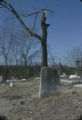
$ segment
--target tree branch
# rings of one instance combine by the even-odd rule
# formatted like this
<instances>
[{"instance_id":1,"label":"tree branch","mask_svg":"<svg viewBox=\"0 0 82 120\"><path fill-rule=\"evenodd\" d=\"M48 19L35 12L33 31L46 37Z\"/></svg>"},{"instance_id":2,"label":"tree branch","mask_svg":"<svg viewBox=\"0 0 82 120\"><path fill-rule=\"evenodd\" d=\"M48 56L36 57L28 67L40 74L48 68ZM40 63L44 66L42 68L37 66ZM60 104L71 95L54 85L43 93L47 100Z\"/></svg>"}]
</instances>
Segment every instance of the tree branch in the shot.
<instances>
[{"instance_id":1,"label":"tree branch","mask_svg":"<svg viewBox=\"0 0 82 120\"><path fill-rule=\"evenodd\" d=\"M41 41L42 41L42 37L35 33L34 33L28 28L20 17L19 15L10 3L4 0L0 0L0 5L1 5L6 8L14 14L21 24L26 31L32 36L40 40Z\"/></svg>"}]
</instances>

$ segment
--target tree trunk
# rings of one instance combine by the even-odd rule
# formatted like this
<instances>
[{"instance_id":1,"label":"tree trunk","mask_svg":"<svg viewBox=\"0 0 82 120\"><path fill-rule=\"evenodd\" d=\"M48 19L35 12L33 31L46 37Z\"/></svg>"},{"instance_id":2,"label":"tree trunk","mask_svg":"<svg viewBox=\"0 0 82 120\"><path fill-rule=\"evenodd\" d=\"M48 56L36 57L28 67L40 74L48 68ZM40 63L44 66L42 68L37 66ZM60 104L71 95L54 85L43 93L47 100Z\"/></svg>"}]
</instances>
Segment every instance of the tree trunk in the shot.
<instances>
[{"instance_id":1,"label":"tree trunk","mask_svg":"<svg viewBox=\"0 0 82 120\"><path fill-rule=\"evenodd\" d=\"M5 57L5 78L4 79L6 82L7 78L8 74L7 76L8 71L7 66L8 68L7 64L8 66L7 61L7 54Z\"/></svg>"},{"instance_id":2,"label":"tree trunk","mask_svg":"<svg viewBox=\"0 0 82 120\"><path fill-rule=\"evenodd\" d=\"M48 66L47 53L47 31L43 31L43 41L41 42L42 52L42 66Z\"/></svg>"},{"instance_id":3,"label":"tree trunk","mask_svg":"<svg viewBox=\"0 0 82 120\"><path fill-rule=\"evenodd\" d=\"M46 14L42 9L41 13L42 11L42 18L41 22L42 32L42 39L41 43L42 51L42 66L48 66L48 60L47 56L48 58L47 51L47 30L49 26L49 24L46 24Z\"/></svg>"}]
</instances>

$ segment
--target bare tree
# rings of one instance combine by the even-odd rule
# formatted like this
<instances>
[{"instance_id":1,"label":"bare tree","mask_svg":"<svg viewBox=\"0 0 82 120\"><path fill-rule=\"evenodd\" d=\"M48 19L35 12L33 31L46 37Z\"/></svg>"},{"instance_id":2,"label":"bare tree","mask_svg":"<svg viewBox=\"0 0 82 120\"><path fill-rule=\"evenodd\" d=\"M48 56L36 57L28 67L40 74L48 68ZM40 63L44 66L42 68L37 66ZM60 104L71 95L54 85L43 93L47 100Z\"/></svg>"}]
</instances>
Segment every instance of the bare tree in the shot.
<instances>
[{"instance_id":1,"label":"bare tree","mask_svg":"<svg viewBox=\"0 0 82 120\"><path fill-rule=\"evenodd\" d=\"M71 57L76 66L77 68L77 66L80 67L82 62L82 51L80 47L76 47L78 48L74 48L71 52Z\"/></svg>"},{"instance_id":2,"label":"bare tree","mask_svg":"<svg viewBox=\"0 0 82 120\"><path fill-rule=\"evenodd\" d=\"M13 59L15 59L16 66L17 65L19 64L20 52L20 43L18 39L17 40L15 35L13 35L12 44L12 48L11 46L13 57Z\"/></svg>"},{"instance_id":3,"label":"bare tree","mask_svg":"<svg viewBox=\"0 0 82 120\"><path fill-rule=\"evenodd\" d=\"M8 64L10 56L9 56L11 48L12 40L11 42L12 38L12 32L9 37L9 39L6 38L5 40L3 36L3 38L0 38L0 53L3 57L4 62L5 66L5 78L3 79L7 79L7 72Z\"/></svg>"},{"instance_id":4,"label":"bare tree","mask_svg":"<svg viewBox=\"0 0 82 120\"><path fill-rule=\"evenodd\" d=\"M67 64L67 66L73 67L77 68L77 72L79 69L80 68L82 67L82 48L80 46L78 47L73 48L71 51L69 51L65 57L65 60Z\"/></svg>"},{"instance_id":5,"label":"bare tree","mask_svg":"<svg viewBox=\"0 0 82 120\"><path fill-rule=\"evenodd\" d=\"M12 34L10 34L10 38L8 40L6 37L7 40L1 38L0 41L0 52L4 59L4 63L7 67L8 63L8 58L11 47L12 41L11 42L12 38Z\"/></svg>"},{"instance_id":6,"label":"bare tree","mask_svg":"<svg viewBox=\"0 0 82 120\"><path fill-rule=\"evenodd\" d=\"M37 58L39 61L40 53L41 53L40 50L37 50L35 51L31 54L29 55L27 59L28 63L28 65L33 66L34 64L38 64Z\"/></svg>"},{"instance_id":7,"label":"bare tree","mask_svg":"<svg viewBox=\"0 0 82 120\"><path fill-rule=\"evenodd\" d=\"M14 14L23 27L27 32L28 33L32 36L36 38L41 41L42 51L42 64L43 66L47 66L48 65L47 56L47 30L49 26L49 24L46 24L46 13L44 9L41 9L40 11L32 13L31 15L36 14L37 16L37 13L41 12L42 16L41 23L42 33L42 37L35 33L30 29L29 30L28 26L25 25L25 24L18 13L10 3L5 0L0 0L0 7L4 7L8 9L8 10Z\"/></svg>"},{"instance_id":8,"label":"bare tree","mask_svg":"<svg viewBox=\"0 0 82 120\"><path fill-rule=\"evenodd\" d=\"M29 61L30 59L32 63L33 60L32 59L34 58L35 52L37 56L38 54L38 52L36 53L37 50L36 47L37 46L39 42L37 40L33 40L35 39L31 37L32 36L27 35L27 32L23 30L19 30L18 32L13 33L12 46L11 47L12 49L13 59L15 59L15 62L17 66L18 64L26 66L29 65L30 62Z\"/></svg>"},{"instance_id":9,"label":"bare tree","mask_svg":"<svg viewBox=\"0 0 82 120\"><path fill-rule=\"evenodd\" d=\"M27 40L23 40L22 46L21 49L21 58L23 61L23 63L26 67L27 65L28 60L27 62L28 56L29 54L33 44L32 42L33 41L28 38Z\"/></svg>"}]
</instances>

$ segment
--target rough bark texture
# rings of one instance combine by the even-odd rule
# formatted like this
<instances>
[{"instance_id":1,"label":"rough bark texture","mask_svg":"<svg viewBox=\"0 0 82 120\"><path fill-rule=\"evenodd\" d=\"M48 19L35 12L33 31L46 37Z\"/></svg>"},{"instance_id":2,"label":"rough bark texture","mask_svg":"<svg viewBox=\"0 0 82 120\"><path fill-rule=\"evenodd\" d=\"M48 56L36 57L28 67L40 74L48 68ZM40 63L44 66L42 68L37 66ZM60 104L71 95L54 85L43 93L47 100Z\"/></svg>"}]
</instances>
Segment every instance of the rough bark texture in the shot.
<instances>
[{"instance_id":1,"label":"rough bark texture","mask_svg":"<svg viewBox=\"0 0 82 120\"><path fill-rule=\"evenodd\" d=\"M48 66L47 57L47 47L46 43L47 45L46 40L43 41L45 42L41 42L42 48L42 66Z\"/></svg>"},{"instance_id":2,"label":"rough bark texture","mask_svg":"<svg viewBox=\"0 0 82 120\"><path fill-rule=\"evenodd\" d=\"M42 11L42 18L41 23L42 31L43 35L42 33L42 39L41 43L42 47L42 66L48 66L48 62L47 57L48 56L47 53L47 29L49 26L49 24L46 24L46 16L44 11Z\"/></svg>"}]
</instances>

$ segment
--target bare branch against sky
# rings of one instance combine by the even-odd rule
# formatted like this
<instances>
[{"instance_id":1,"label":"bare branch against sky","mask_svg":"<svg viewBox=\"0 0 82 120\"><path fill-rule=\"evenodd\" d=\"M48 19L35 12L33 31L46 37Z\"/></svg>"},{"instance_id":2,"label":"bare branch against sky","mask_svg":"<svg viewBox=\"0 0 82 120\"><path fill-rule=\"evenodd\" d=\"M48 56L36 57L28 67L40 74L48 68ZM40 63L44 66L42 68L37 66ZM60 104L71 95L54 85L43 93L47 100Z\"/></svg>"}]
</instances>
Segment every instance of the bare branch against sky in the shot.
<instances>
[{"instance_id":1,"label":"bare branch against sky","mask_svg":"<svg viewBox=\"0 0 82 120\"><path fill-rule=\"evenodd\" d=\"M4 0L0 0L0 7L5 7L6 8L13 13L22 25L27 32L32 36L42 41L41 35L40 37L38 34L32 32L32 30L29 30L31 29L27 27L22 20L17 12L10 3Z\"/></svg>"}]
</instances>

